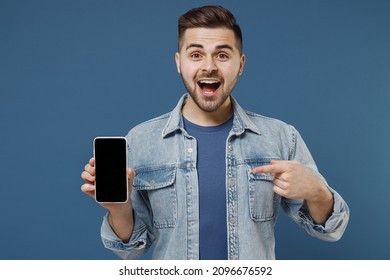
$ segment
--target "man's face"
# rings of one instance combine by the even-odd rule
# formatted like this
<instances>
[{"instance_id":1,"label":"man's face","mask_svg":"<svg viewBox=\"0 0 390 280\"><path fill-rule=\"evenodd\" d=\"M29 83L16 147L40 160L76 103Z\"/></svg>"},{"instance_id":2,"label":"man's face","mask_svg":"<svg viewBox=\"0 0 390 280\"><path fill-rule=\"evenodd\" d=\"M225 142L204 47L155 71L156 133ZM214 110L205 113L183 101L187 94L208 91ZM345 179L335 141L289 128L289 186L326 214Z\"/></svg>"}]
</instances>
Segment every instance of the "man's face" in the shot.
<instances>
[{"instance_id":1,"label":"man's face","mask_svg":"<svg viewBox=\"0 0 390 280\"><path fill-rule=\"evenodd\" d=\"M197 106L204 111L209 112L214 112L226 102L243 70L245 60L245 56L240 54L233 31L225 28L192 28L186 30L182 39L181 48L175 57L178 71L181 75L185 86Z\"/></svg>"}]
</instances>

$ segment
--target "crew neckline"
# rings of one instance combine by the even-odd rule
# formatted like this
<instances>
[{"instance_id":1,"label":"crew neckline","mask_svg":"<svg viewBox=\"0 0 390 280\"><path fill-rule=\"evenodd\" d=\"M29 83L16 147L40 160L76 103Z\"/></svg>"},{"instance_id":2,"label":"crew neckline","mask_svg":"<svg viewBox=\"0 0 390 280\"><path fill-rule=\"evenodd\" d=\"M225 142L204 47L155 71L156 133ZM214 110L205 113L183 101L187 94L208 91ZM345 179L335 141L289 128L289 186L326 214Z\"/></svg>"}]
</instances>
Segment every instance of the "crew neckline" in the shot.
<instances>
[{"instance_id":1,"label":"crew neckline","mask_svg":"<svg viewBox=\"0 0 390 280\"><path fill-rule=\"evenodd\" d=\"M228 119L228 120L221 124L214 126L203 126L193 123L183 116L184 123L184 127L187 128L192 129L203 132L213 132L221 130L226 128L230 126L231 128L233 121L234 115Z\"/></svg>"}]
</instances>

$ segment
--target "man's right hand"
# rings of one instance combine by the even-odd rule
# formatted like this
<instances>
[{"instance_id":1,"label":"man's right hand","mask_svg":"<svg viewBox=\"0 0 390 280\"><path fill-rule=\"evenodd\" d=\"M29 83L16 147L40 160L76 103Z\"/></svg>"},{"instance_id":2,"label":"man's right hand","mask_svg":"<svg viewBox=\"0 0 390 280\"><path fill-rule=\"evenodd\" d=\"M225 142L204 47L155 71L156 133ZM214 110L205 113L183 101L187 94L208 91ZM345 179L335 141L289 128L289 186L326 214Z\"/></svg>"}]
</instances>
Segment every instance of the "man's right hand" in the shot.
<instances>
[{"instance_id":1,"label":"man's right hand","mask_svg":"<svg viewBox=\"0 0 390 280\"><path fill-rule=\"evenodd\" d=\"M108 218L110 225L120 239L125 242L129 240L133 229L133 216L131 200L131 194L133 187L133 182L135 174L131 168L128 168L128 179L129 195L128 199L126 203L99 203L100 205L108 210L109 214ZM84 181L84 183L81 187L82 192L83 192L95 200L95 174L96 176L95 162L94 158L90 158L89 163L85 167L83 173L82 171L81 177Z\"/></svg>"}]
</instances>

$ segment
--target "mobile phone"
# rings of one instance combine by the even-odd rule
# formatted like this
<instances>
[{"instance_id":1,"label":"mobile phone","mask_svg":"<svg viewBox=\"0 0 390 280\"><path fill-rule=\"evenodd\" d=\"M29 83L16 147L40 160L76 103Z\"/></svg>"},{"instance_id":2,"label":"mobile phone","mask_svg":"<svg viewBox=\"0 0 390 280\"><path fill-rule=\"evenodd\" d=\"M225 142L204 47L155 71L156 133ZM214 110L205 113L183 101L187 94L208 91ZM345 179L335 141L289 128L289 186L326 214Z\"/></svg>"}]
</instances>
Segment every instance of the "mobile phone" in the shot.
<instances>
[{"instance_id":1,"label":"mobile phone","mask_svg":"<svg viewBox=\"0 0 390 280\"><path fill-rule=\"evenodd\" d=\"M122 203L127 201L128 197L128 186L127 163L127 142L125 137L96 137L94 140L94 145L95 171L95 198L97 202L104 203Z\"/></svg>"}]
</instances>

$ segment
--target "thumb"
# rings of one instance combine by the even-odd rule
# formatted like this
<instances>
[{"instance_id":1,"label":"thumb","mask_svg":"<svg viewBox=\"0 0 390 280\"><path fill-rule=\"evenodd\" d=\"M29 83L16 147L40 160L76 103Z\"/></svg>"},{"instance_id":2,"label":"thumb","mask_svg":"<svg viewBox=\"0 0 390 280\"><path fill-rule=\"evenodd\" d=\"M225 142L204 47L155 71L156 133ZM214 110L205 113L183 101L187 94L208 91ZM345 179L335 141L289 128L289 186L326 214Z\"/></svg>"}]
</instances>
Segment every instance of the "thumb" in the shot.
<instances>
[{"instance_id":1,"label":"thumb","mask_svg":"<svg viewBox=\"0 0 390 280\"><path fill-rule=\"evenodd\" d=\"M129 185L132 185L133 179L134 181L135 174L134 170L130 168L129 167L127 171L128 173L128 177Z\"/></svg>"}]
</instances>

